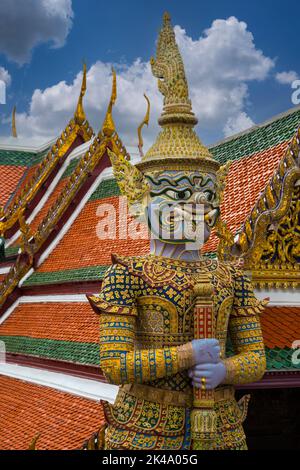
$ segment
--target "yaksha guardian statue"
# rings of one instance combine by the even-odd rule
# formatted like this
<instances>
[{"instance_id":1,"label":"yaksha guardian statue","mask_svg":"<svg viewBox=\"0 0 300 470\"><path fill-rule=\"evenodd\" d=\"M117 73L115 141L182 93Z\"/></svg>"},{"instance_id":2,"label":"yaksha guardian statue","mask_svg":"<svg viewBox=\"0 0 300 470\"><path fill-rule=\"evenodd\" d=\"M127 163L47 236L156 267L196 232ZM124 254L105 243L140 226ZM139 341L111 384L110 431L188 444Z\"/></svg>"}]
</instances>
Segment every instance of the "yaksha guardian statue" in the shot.
<instances>
[{"instance_id":1,"label":"yaksha guardian statue","mask_svg":"<svg viewBox=\"0 0 300 470\"><path fill-rule=\"evenodd\" d=\"M201 142L193 129L197 122L191 106L183 63L167 13L159 36L156 58L151 59L152 70L164 99L164 108L159 120L162 129L154 144L135 167L121 155L109 152L116 179L131 208L136 214L145 216L151 232L151 252L145 256L129 257L113 255L113 264L106 273L100 294L89 298L100 319L100 365L110 383L121 385L114 405L104 402L106 420L105 449L177 450L182 449L247 449L242 423L247 413L248 397L237 403L234 396L234 385L258 381L265 372L266 361L259 317L265 305L255 298L250 281L234 264L201 256L198 249L209 237L211 229L219 223L221 198L227 168L221 167Z\"/></svg>"}]
</instances>

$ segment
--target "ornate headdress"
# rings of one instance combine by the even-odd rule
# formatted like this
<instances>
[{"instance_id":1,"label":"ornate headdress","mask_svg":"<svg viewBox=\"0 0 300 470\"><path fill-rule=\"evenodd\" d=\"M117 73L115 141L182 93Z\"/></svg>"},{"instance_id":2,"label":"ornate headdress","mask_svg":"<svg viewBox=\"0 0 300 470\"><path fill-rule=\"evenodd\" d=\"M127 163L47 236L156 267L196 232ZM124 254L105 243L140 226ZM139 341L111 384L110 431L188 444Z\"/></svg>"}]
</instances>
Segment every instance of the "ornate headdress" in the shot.
<instances>
[{"instance_id":1,"label":"ornate headdress","mask_svg":"<svg viewBox=\"0 0 300 470\"><path fill-rule=\"evenodd\" d=\"M117 155L108 150L112 163L116 179L119 184L121 191L128 199L129 205L133 204L133 199L137 202L141 202L148 186L144 174L149 174L166 170L200 171L201 172L215 174L218 180L219 193L222 193L225 177L228 171L228 165L222 167L212 156L209 151L201 142L194 129L198 121L193 112L182 58L177 45L169 14L165 13L163 19L163 26L159 34L156 57L151 59L151 64L153 75L158 78L158 87L164 98L164 105L162 113L158 120L162 129L153 145L142 158L142 161L134 166L121 155ZM134 183L135 188L134 195L130 189L134 185L129 183Z\"/></svg>"},{"instance_id":2,"label":"ornate headdress","mask_svg":"<svg viewBox=\"0 0 300 470\"><path fill-rule=\"evenodd\" d=\"M136 166L143 172L167 169L184 170L203 170L216 173L220 166L218 162L213 159L209 151L202 143L193 129L198 121L193 112L182 58L175 40L175 34L171 23L169 13L164 13L163 26L159 34L157 47L156 58L151 57L151 65L153 74L158 80L158 87L164 98L164 105L162 113L157 122L162 126L162 130L158 136L156 141L143 158L141 163Z\"/></svg>"}]
</instances>

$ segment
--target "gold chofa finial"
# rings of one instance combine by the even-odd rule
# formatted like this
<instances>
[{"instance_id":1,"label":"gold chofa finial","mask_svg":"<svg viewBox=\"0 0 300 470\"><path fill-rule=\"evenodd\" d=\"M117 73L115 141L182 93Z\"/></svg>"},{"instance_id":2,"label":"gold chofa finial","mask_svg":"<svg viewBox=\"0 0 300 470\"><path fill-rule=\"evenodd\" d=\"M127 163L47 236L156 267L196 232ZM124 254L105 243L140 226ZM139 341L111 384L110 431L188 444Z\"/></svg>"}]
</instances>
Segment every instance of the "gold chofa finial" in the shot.
<instances>
[{"instance_id":1,"label":"gold chofa finial","mask_svg":"<svg viewBox=\"0 0 300 470\"><path fill-rule=\"evenodd\" d=\"M14 106L12 113L12 136L15 138L17 138L16 120L16 106Z\"/></svg>"},{"instance_id":2,"label":"gold chofa finial","mask_svg":"<svg viewBox=\"0 0 300 470\"><path fill-rule=\"evenodd\" d=\"M112 89L110 101L108 107L104 121L102 128L102 131L104 135L109 137L113 134L115 130L115 126L112 115L112 111L113 105L114 105L117 98L117 90L116 77L116 73L113 67L112 68L113 80L112 85Z\"/></svg>"},{"instance_id":3,"label":"gold chofa finial","mask_svg":"<svg viewBox=\"0 0 300 470\"><path fill-rule=\"evenodd\" d=\"M75 122L80 125L82 125L86 119L86 118L83 106L83 98L86 92L87 87L86 82L86 73L87 75L86 63L84 63L83 66L83 74L81 88L79 97L78 102L74 116Z\"/></svg>"},{"instance_id":4,"label":"gold chofa finial","mask_svg":"<svg viewBox=\"0 0 300 470\"><path fill-rule=\"evenodd\" d=\"M143 147L142 128L145 125L147 125L148 127L150 115L150 101L148 97L147 97L145 93L144 96L147 102L147 109L146 114L143 120L139 126L137 131L138 133L138 141L139 139L138 147L141 158L143 155Z\"/></svg>"}]
</instances>

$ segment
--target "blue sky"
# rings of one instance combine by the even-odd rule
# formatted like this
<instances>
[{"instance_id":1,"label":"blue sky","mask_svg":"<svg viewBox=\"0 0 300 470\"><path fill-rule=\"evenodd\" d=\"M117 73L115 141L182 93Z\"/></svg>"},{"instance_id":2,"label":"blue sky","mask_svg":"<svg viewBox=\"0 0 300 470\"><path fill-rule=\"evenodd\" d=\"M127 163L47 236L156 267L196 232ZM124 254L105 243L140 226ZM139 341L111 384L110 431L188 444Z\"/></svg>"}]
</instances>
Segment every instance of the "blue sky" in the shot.
<instances>
[{"instance_id":1,"label":"blue sky","mask_svg":"<svg viewBox=\"0 0 300 470\"><path fill-rule=\"evenodd\" d=\"M139 79L142 97L143 77L147 82L144 87L150 95L155 92L148 73L144 65L155 52L155 43L161 23L162 14L167 9L171 14L173 24L181 27L178 31L189 71L193 101L197 103L194 107L200 119L199 132L206 143L211 143L252 123L258 123L292 107L290 79L300 77L299 34L300 2L293 0L265 0L248 2L216 0L214 2L157 0L151 2L115 0L111 2L98 0L0 0L0 72L9 74L6 105L0 105L0 136L9 135L8 118L13 104L17 105L20 134L29 139L47 140L61 130L71 113L79 86L82 60L86 60L91 84L94 78L99 81L99 91L91 91L86 107L89 120L98 130L109 98L110 78L107 71L112 63L117 65L120 77L119 97L121 101L116 111L116 122L125 141L135 141L129 125L134 127L142 117L144 104L142 98L137 107L135 97L126 84L134 72ZM233 32L224 41L232 41L224 55L227 62L218 64L217 57L222 57L222 45L223 29ZM192 50L195 56L199 47L199 58L194 70L189 49L190 40L194 42ZM160 106L159 97L153 95L153 119L155 122ZM228 77L231 48L233 59L232 69L236 77ZM154 123L148 134L149 143L157 130ZM210 42L206 57L203 38L209 36ZM222 94L223 86L225 99L215 100L214 90ZM3 24L11 24L16 26L12 36L11 27L3 32ZM244 72L240 75L237 66L244 61ZM213 40L217 43L216 61L213 63L214 49ZM216 87L209 89L209 72ZM237 55L235 48L239 47L239 35L241 35L241 53ZM50 5L53 16L49 23L47 13ZM65 98L65 110L57 105L62 102L61 96ZM27 4L27 10L20 11L20 4ZM276 76L283 72L293 72L288 76ZM66 88L58 87L60 81L65 81ZM202 116L205 122L201 121L201 110L208 105ZM246 33L241 26L243 21L247 24ZM132 67L138 57L141 65ZM208 86L207 102L203 105ZM236 21L226 21L233 16ZM120 97L122 90L127 96ZM219 77L215 76L220 66ZM201 67L201 72L197 78L197 72ZM90 69L97 63L96 70ZM222 20L218 27L216 20ZM203 93L203 99L196 98ZM222 73L227 77L222 81Z\"/></svg>"}]
</instances>

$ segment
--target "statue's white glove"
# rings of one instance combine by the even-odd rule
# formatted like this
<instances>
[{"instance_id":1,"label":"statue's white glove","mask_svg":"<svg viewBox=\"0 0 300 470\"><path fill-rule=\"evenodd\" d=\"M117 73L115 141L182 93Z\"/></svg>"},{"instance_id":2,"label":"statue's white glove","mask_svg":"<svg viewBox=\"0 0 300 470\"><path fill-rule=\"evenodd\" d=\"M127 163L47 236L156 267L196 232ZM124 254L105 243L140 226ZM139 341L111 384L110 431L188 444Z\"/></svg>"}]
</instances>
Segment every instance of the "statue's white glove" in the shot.
<instances>
[{"instance_id":1,"label":"statue's white glove","mask_svg":"<svg viewBox=\"0 0 300 470\"><path fill-rule=\"evenodd\" d=\"M194 339L192 341L194 360L194 364L212 363L216 363L220 361L220 348L219 341L215 339Z\"/></svg>"},{"instance_id":2,"label":"statue's white glove","mask_svg":"<svg viewBox=\"0 0 300 470\"><path fill-rule=\"evenodd\" d=\"M217 362L219 363L214 363L198 364L193 368L189 370L188 374L192 381L193 386L200 388L205 384L205 389L210 390L215 388L222 383L226 375L226 368L225 364L221 361ZM203 384L203 378L205 378L205 382Z\"/></svg>"}]
</instances>

